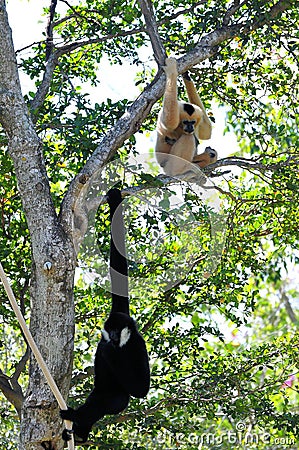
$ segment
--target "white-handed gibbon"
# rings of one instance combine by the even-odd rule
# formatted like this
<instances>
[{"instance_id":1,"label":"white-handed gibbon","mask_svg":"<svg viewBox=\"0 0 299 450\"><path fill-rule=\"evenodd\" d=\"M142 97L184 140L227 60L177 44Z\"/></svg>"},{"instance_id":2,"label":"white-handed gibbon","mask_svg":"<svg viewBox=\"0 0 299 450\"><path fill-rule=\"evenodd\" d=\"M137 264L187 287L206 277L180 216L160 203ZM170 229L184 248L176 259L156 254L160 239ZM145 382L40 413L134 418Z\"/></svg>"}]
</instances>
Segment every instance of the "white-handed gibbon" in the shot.
<instances>
[{"instance_id":1,"label":"white-handed gibbon","mask_svg":"<svg viewBox=\"0 0 299 450\"><path fill-rule=\"evenodd\" d=\"M166 174L170 176L181 175L190 170L190 162L203 168L217 160L217 152L209 147L200 155L196 155L196 150L199 139L204 140L210 139L212 126L204 107L192 81L188 73L184 73L183 77L187 92L189 103L178 100L177 76L178 78L177 63L176 58L166 58L165 63L164 70L166 74L166 83L162 108L158 116L157 127L156 157L158 162L163 168ZM168 157L172 155L175 157Z\"/></svg>"},{"instance_id":2,"label":"white-handed gibbon","mask_svg":"<svg viewBox=\"0 0 299 450\"><path fill-rule=\"evenodd\" d=\"M110 267L112 302L112 309L102 331L102 337L98 345L95 357L94 374L94 388L83 405L76 409L61 410L61 418L73 421L73 430L64 430L63 435L64 440L69 440L71 431L75 434L76 442L85 442L94 423L105 415L119 413L127 407L131 396L141 398L147 395L150 385L150 371L148 357L145 342L138 330L135 322L129 312L128 281L128 265L125 246L125 232L123 216L121 192L117 189L111 189L107 194L110 209L111 227L110 260Z\"/></svg>"}]
</instances>

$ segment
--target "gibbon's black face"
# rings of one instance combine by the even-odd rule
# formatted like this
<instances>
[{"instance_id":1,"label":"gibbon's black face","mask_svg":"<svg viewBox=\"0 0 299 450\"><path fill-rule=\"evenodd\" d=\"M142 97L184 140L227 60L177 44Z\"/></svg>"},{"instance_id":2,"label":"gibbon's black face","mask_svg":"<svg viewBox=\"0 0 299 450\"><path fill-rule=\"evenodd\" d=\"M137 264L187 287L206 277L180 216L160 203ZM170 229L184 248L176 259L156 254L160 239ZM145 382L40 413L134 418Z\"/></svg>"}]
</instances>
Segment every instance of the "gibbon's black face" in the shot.
<instances>
[{"instance_id":1,"label":"gibbon's black face","mask_svg":"<svg viewBox=\"0 0 299 450\"><path fill-rule=\"evenodd\" d=\"M194 133L194 126L196 122L196 120L193 120L183 119L182 122L183 131L187 134L191 134ZM183 109L185 113L187 113L190 117L190 119L195 112L195 107L194 109L193 105L187 103L183 105Z\"/></svg>"},{"instance_id":2,"label":"gibbon's black face","mask_svg":"<svg viewBox=\"0 0 299 450\"><path fill-rule=\"evenodd\" d=\"M194 133L194 126L196 122L195 120L183 120L182 123L183 127L183 131L187 134L190 134Z\"/></svg>"},{"instance_id":3,"label":"gibbon's black face","mask_svg":"<svg viewBox=\"0 0 299 450\"><path fill-rule=\"evenodd\" d=\"M217 155L217 152L214 150L212 149L208 151L208 152L210 156L211 160L214 160Z\"/></svg>"},{"instance_id":4,"label":"gibbon's black face","mask_svg":"<svg viewBox=\"0 0 299 450\"><path fill-rule=\"evenodd\" d=\"M134 321L131 317L126 314L122 313L111 313L109 317L105 323L102 332L103 339L107 342L111 342L113 346L122 348L126 345L130 338L133 332L136 331L136 326Z\"/></svg>"},{"instance_id":5,"label":"gibbon's black face","mask_svg":"<svg viewBox=\"0 0 299 450\"><path fill-rule=\"evenodd\" d=\"M180 126L183 130L184 135L185 134L194 134L196 125L200 122L201 118L201 112L199 108L195 107L191 104L187 103L183 103L185 104L181 104L180 115L181 119L181 123Z\"/></svg>"}]
</instances>

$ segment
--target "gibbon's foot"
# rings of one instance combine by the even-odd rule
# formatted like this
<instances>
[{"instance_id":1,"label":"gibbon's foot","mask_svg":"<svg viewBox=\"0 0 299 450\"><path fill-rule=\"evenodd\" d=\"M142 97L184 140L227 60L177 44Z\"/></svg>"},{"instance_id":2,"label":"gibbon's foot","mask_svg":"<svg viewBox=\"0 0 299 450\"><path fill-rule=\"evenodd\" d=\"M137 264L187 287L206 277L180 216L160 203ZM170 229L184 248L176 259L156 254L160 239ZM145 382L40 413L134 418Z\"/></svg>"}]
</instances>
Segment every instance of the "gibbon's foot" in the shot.
<instances>
[{"instance_id":1,"label":"gibbon's foot","mask_svg":"<svg viewBox=\"0 0 299 450\"><path fill-rule=\"evenodd\" d=\"M70 441L72 439L72 435L74 435L75 444L76 443L80 444L86 442L88 438L88 434L84 436L78 436L74 430L64 429L62 433L62 439L66 442Z\"/></svg>"},{"instance_id":2,"label":"gibbon's foot","mask_svg":"<svg viewBox=\"0 0 299 450\"><path fill-rule=\"evenodd\" d=\"M165 59L165 66L163 66L163 69L167 76L168 75L178 75L177 68L177 62L175 58L170 57Z\"/></svg>"},{"instance_id":3,"label":"gibbon's foot","mask_svg":"<svg viewBox=\"0 0 299 450\"><path fill-rule=\"evenodd\" d=\"M79 436L75 435L74 430L72 430L64 429L62 433L62 438L66 443L72 439L72 435L74 435L74 439L76 444L80 444L86 442L87 440L88 439L83 440L85 439L78 437Z\"/></svg>"},{"instance_id":4,"label":"gibbon's foot","mask_svg":"<svg viewBox=\"0 0 299 450\"><path fill-rule=\"evenodd\" d=\"M74 411L73 409L68 407L68 409L66 410L60 410L60 417L64 420L68 420L73 421L74 419ZM74 434L74 430L64 429L62 433L62 439L66 442L70 441L72 438L72 434Z\"/></svg>"},{"instance_id":5,"label":"gibbon's foot","mask_svg":"<svg viewBox=\"0 0 299 450\"><path fill-rule=\"evenodd\" d=\"M72 438L72 434L73 436L74 432L73 430L64 429L62 433L62 439L66 442L70 441Z\"/></svg>"},{"instance_id":6,"label":"gibbon's foot","mask_svg":"<svg viewBox=\"0 0 299 450\"><path fill-rule=\"evenodd\" d=\"M79 426L77 422L78 420L76 410L75 410L69 406L67 410L60 410L60 415L63 420L68 420L72 422L73 422L73 428L72 430L64 429L62 434L62 438L66 441L71 440L71 434L75 434L75 442L82 443L86 441L87 441L88 435L91 429L92 428L88 425L82 424Z\"/></svg>"}]
</instances>

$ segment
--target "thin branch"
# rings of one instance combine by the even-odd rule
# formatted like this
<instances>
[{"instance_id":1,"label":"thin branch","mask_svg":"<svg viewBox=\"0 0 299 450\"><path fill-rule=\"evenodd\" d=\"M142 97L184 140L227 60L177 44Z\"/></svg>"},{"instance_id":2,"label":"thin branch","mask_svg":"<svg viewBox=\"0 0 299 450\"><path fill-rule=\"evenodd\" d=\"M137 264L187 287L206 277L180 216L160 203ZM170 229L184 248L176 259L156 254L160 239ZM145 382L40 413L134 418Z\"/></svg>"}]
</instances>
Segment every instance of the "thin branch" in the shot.
<instances>
[{"instance_id":1,"label":"thin branch","mask_svg":"<svg viewBox=\"0 0 299 450\"><path fill-rule=\"evenodd\" d=\"M156 412L166 408L173 405L184 404L186 403L186 399L175 399L172 397L168 398L166 398L159 401L153 406L141 412L130 412L117 416L113 422L114 423L121 423L134 418L135 417L141 415L146 417L155 413Z\"/></svg>"},{"instance_id":2,"label":"thin branch","mask_svg":"<svg viewBox=\"0 0 299 450\"><path fill-rule=\"evenodd\" d=\"M68 7L73 13L66 17L59 20L54 23L54 26L56 26L67 21L71 19L75 19L79 26L81 24L80 23L88 21L98 26L100 22L95 20L89 16L87 18L87 14L97 14L101 16L101 12L99 10L93 9L89 9L86 12L86 16L83 15L78 12L75 7L72 6L68 1L64 0L60 0L61 2L66 4Z\"/></svg>"},{"instance_id":3,"label":"thin branch","mask_svg":"<svg viewBox=\"0 0 299 450\"><path fill-rule=\"evenodd\" d=\"M25 353L17 365L15 369L15 371L12 377L10 378L15 382L18 380L21 374L24 370L30 355L30 348L27 344L27 347Z\"/></svg>"},{"instance_id":4,"label":"thin branch","mask_svg":"<svg viewBox=\"0 0 299 450\"><path fill-rule=\"evenodd\" d=\"M228 9L223 19L222 25L225 26L229 25L230 21L231 18L234 14L240 7L240 0L234 0L233 3ZM242 5L244 3L243 1ZM246 4L246 1L245 2Z\"/></svg>"},{"instance_id":5,"label":"thin branch","mask_svg":"<svg viewBox=\"0 0 299 450\"><path fill-rule=\"evenodd\" d=\"M43 79L38 89L34 98L30 103L31 109L34 111L38 109L43 103L48 93L51 84L54 71L58 62L59 56L57 52L53 52L49 57L44 74ZM37 116L32 115L33 122L36 122Z\"/></svg>"},{"instance_id":6,"label":"thin branch","mask_svg":"<svg viewBox=\"0 0 299 450\"><path fill-rule=\"evenodd\" d=\"M57 4L57 0L51 0L49 15L48 21L46 29L46 60L47 62L52 52L54 47L53 38L53 22L56 8Z\"/></svg>"},{"instance_id":7,"label":"thin branch","mask_svg":"<svg viewBox=\"0 0 299 450\"><path fill-rule=\"evenodd\" d=\"M94 366L90 366L86 368L84 372L81 372L74 376L71 381L71 386L76 386L80 380L81 381L82 381L91 376L94 375Z\"/></svg>"},{"instance_id":8,"label":"thin branch","mask_svg":"<svg viewBox=\"0 0 299 450\"><path fill-rule=\"evenodd\" d=\"M234 165L244 169L251 170L255 169L261 171L261 172L274 171L282 167L288 167L290 164L299 165L299 157L293 156L289 156L285 161L281 161L276 163L266 164L261 163L255 160L245 158L233 157L228 157L221 159L214 163L208 166L204 172L207 174L215 169L215 168L227 166Z\"/></svg>"},{"instance_id":9,"label":"thin branch","mask_svg":"<svg viewBox=\"0 0 299 450\"><path fill-rule=\"evenodd\" d=\"M298 320L294 311L292 307L289 299L285 291L281 291L281 300L282 300L284 304L288 315L292 323L296 325L298 328Z\"/></svg>"},{"instance_id":10,"label":"thin branch","mask_svg":"<svg viewBox=\"0 0 299 450\"><path fill-rule=\"evenodd\" d=\"M6 376L0 369L0 389L6 398L15 408L17 412L19 417L21 417L21 411L24 400L24 397L21 385L18 382L19 377L24 370L27 362L29 358L30 352L29 347L27 347L26 351L22 358L16 366L14 374L10 377Z\"/></svg>"},{"instance_id":11,"label":"thin branch","mask_svg":"<svg viewBox=\"0 0 299 450\"><path fill-rule=\"evenodd\" d=\"M70 53L79 48L105 42L120 37L124 37L140 33L144 33L148 32L151 39L156 60L160 62L164 63L164 49L161 42L159 44L159 38L155 31L155 27L158 27L175 19L179 16L189 13L201 4L205 4L206 0L201 0L190 7L182 10L156 23L149 23L149 28L141 27L136 27L135 29L94 38L92 39L78 41L68 44L62 46L52 53L47 64L43 79L35 97L31 102L31 106L34 110L41 106L49 89L54 71L59 59L62 55ZM256 17L256 22L244 24L238 24L231 26L225 26L206 35L199 42L193 49L180 60L185 62L179 68L180 73L184 72L205 59L214 55L216 46L228 39L232 39L241 31L246 34L255 29L261 27L271 19L275 18L279 13L291 6L290 1L280 0L277 4L272 7L268 15L263 15L264 18ZM150 0L138 0L142 3Z\"/></svg>"}]
</instances>

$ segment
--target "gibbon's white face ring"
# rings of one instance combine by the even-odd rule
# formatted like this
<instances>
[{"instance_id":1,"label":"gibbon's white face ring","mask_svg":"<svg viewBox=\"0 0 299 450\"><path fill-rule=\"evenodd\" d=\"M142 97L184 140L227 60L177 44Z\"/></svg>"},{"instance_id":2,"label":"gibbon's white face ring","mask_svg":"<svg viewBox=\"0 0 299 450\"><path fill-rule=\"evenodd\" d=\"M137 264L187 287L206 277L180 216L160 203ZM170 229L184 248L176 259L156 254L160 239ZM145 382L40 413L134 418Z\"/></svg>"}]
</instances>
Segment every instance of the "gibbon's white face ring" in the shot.
<instances>
[{"instance_id":1,"label":"gibbon's white face ring","mask_svg":"<svg viewBox=\"0 0 299 450\"><path fill-rule=\"evenodd\" d=\"M107 342L111 341L110 340L109 334L105 329L101 329L103 330L101 331L103 339Z\"/></svg>"},{"instance_id":2,"label":"gibbon's white face ring","mask_svg":"<svg viewBox=\"0 0 299 450\"><path fill-rule=\"evenodd\" d=\"M131 332L128 327L126 327L121 331L119 347L123 347L128 341L130 339L131 333Z\"/></svg>"}]
</instances>

